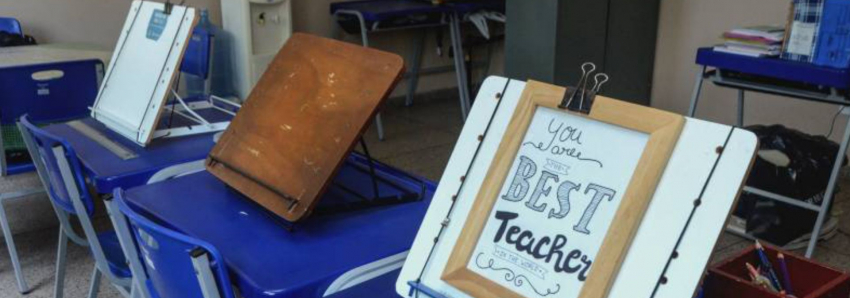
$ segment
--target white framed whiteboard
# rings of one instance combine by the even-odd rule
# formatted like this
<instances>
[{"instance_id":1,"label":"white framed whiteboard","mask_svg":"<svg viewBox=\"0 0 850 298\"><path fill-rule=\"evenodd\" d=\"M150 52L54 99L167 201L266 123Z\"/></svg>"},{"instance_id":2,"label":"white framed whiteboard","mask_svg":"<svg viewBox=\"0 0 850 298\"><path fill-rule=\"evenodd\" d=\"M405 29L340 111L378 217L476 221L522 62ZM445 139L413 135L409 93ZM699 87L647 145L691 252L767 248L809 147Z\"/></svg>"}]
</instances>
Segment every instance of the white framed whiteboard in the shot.
<instances>
[{"instance_id":1,"label":"white framed whiteboard","mask_svg":"<svg viewBox=\"0 0 850 298\"><path fill-rule=\"evenodd\" d=\"M474 272L528 297L556 295L566 298L577 297L601 246L630 181L648 140L648 134L539 106L522 142L513 165L509 171L508 182L504 184L490 216L491 220L486 223L467 267ZM573 151L569 157L563 159L563 153ZM557 200L544 200L545 196ZM616 138L616 147L611 141Z\"/></svg>"},{"instance_id":2,"label":"white framed whiteboard","mask_svg":"<svg viewBox=\"0 0 850 298\"><path fill-rule=\"evenodd\" d=\"M701 279L714 245L724 226L757 147L756 137L747 131L686 117L685 125L656 191L618 273L607 297L690 297ZM470 213L486 172L504 135L525 86L525 82L490 76L482 87L466 125L463 130L396 285L396 292L406 298L411 292L410 282L419 282L438 293L451 298L471 297L443 280L442 275L454 245L460 235L465 217ZM686 229L686 223L694 208L694 199L701 197L701 204ZM659 287L662 275L669 277L666 283ZM679 257L671 261L671 253L675 249ZM677 248L676 243L681 237L683 243ZM718 147L723 148L723 155L718 154ZM486 135L479 145L478 137ZM565 297L557 294L544 297ZM456 192L456 203L451 205Z\"/></svg>"},{"instance_id":3,"label":"white framed whiteboard","mask_svg":"<svg viewBox=\"0 0 850 298\"><path fill-rule=\"evenodd\" d=\"M149 143L158 123L162 108L170 93L172 83L179 70L179 66L193 28L197 21L195 8L173 5L170 14L165 14L165 4L157 2L133 0L130 9L99 92L92 109L91 116L114 131L142 146Z\"/></svg>"}]
</instances>

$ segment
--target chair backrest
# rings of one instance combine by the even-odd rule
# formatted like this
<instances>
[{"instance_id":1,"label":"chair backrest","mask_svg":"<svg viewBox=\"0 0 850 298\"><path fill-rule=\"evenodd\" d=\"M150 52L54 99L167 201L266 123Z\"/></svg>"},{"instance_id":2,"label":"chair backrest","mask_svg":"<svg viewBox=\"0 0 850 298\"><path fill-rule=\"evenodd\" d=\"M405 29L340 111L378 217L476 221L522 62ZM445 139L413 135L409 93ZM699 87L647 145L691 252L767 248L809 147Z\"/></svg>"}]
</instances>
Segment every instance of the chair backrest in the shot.
<instances>
[{"instance_id":1,"label":"chair backrest","mask_svg":"<svg viewBox=\"0 0 850 298\"><path fill-rule=\"evenodd\" d=\"M28 114L32 123L41 124L60 122L84 117L88 115L88 108L93 103L98 91L99 81L103 71L103 63L95 59L78 61L9 67L0 72L0 90L5 90L0 100L0 150L0 164L0 174L8 175L31 171L33 167L26 155L14 155L26 150L16 124L21 115ZM7 155L12 157L7 160ZM53 74L47 76L42 74Z\"/></svg>"},{"instance_id":2,"label":"chair backrest","mask_svg":"<svg viewBox=\"0 0 850 298\"><path fill-rule=\"evenodd\" d=\"M20 24L18 20L14 18L4 17L0 17L0 31L4 31L15 34L24 35Z\"/></svg>"},{"instance_id":3,"label":"chair backrest","mask_svg":"<svg viewBox=\"0 0 850 298\"><path fill-rule=\"evenodd\" d=\"M94 211L94 204L86 186L81 166L74 149L64 140L43 130L30 122L27 114L20 118L20 122L27 131L26 135L30 136L32 143L37 151L38 157L34 157L34 161L40 163L45 170L44 176L47 181L45 186L50 193L49 196L56 206L71 214L79 214L83 212L90 216ZM75 197L80 199L85 209L77 211L73 201Z\"/></svg>"},{"instance_id":4,"label":"chair backrest","mask_svg":"<svg viewBox=\"0 0 850 298\"><path fill-rule=\"evenodd\" d=\"M100 78L103 74L103 63L96 59L63 62L59 64L51 63L5 68L0 75L0 89L4 90L4 94L0 99L0 123L13 126L22 115L29 114L31 122L38 124L58 122L81 118L87 116L98 92Z\"/></svg>"},{"instance_id":5,"label":"chair backrest","mask_svg":"<svg viewBox=\"0 0 850 298\"><path fill-rule=\"evenodd\" d=\"M234 294L223 259L215 247L210 244L175 231L158 224L134 211L125 201L123 190L116 189L112 200L106 202L116 229L126 229L130 231L117 231L122 243L134 243L134 251L129 252L124 248L130 262L138 262L142 264L130 264L131 268L142 268L145 275L145 283L151 297L168 298L215 298L219 297L233 298ZM123 239L122 235L132 235L133 240ZM134 270L133 275L139 277L139 273Z\"/></svg>"},{"instance_id":6,"label":"chair backrest","mask_svg":"<svg viewBox=\"0 0 850 298\"><path fill-rule=\"evenodd\" d=\"M213 34L208 30L199 26L194 28L188 44L180 67L181 71L201 78L205 80L209 77Z\"/></svg>"}]
</instances>

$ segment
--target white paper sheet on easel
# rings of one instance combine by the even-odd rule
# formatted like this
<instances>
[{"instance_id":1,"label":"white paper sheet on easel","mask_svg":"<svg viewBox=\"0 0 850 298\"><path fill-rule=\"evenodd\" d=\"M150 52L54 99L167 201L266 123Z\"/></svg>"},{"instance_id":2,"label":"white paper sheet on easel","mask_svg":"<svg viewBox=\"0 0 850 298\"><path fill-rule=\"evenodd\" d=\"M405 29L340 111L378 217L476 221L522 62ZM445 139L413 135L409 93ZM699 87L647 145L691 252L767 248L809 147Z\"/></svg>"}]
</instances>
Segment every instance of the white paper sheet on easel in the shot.
<instances>
[{"instance_id":1,"label":"white paper sheet on easel","mask_svg":"<svg viewBox=\"0 0 850 298\"><path fill-rule=\"evenodd\" d=\"M491 213L467 267L486 278L527 297L533 297L554 295L566 298L577 297L617 210L648 140L647 134L544 107L538 107L526 133ZM617 139L617 146L611 146L610 140Z\"/></svg>"}]
</instances>

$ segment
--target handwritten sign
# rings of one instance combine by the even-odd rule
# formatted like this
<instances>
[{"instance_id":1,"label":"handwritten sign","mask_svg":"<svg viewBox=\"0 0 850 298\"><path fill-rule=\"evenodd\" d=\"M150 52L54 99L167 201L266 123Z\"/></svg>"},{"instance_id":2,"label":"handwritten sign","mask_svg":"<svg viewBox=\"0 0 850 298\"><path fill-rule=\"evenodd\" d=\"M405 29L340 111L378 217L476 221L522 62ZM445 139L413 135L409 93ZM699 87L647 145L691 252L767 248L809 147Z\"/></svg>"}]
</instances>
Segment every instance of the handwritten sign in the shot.
<instances>
[{"instance_id":1,"label":"handwritten sign","mask_svg":"<svg viewBox=\"0 0 850 298\"><path fill-rule=\"evenodd\" d=\"M441 276L443 281L472 297L495 298L575 297L586 298L605 298L633 240L684 125L684 118L679 115L600 96L596 97L589 115L578 114L558 108L566 93L564 88L531 81L526 86L486 173Z\"/></svg>"},{"instance_id":2,"label":"handwritten sign","mask_svg":"<svg viewBox=\"0 0 850 298\"><path fill-rule=\"evenodd\" d=\"M467 266L472 271L526 297L577 297L589 273L601 245L634 172L648 139L647 134L545 107L538 107L534 114L494 206Z\"/></svg>"}]
</instances>

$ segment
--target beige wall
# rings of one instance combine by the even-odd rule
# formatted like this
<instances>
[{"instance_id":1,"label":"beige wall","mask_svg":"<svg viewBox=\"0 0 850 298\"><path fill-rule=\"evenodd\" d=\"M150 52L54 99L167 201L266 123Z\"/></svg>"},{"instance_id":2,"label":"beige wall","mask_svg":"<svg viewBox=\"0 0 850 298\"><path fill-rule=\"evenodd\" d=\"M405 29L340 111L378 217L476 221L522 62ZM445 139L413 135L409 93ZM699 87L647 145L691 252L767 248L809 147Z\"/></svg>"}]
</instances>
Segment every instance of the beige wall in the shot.
<instances>
[{"instance_id":1,"label":"beige wall","mask_svg":"<svg viewBox=\"0 0 850 298\"><path fill-rule=\"evenodd\" d=\"M652 99L654 107L686 114L693 88L695 77L699 70L694 61L697 48L719 43L719 35L724 31L738 26L764 24L784 24L790 1L764 0L673 0L662 2ZM752 94L746 96L745 124L772 124L777 123L796 128L812 134L827 134L832 117L837 110L835 106L774 96ZM701 118L723 123L732 124L736 121L736 107L737 91L705 84L697 114ZM837 139L843 131L846 117L840 117L831 139Z\"/></svg>"},{"instance_id":2,"label":"beige wall","mask_svg":"<svg viewBox=\"0 0 850 298\"><path fill-rule=\"evenodd\" d=\"M757 24L784 23L788 1L764 0L673 0L662 2L652 101L655 107L682 113L686 112L698 67L693 63L697 47L718 43L718 35L725 30L738 26ZM77 42L92 43L108 49L113 47L130 1L110 0L0 0L0 14L19 18L28 34L34 35L40 42ZM807 132L821 134L828 131L831 117L836 108L828 105L802 102L785 98L752 94L748 97L746 108L746 123L780 123L799 128ZM330 36L334 25L328 12L328 4L334 0L293 0L294 30L326 36ZM698 112L698 117L724 123L733 123L735 118L735 91L706 85ZM373 35L373 46L405 55L409 54L410 32L390 32ZM425 48L425 66L451 65L451 58L435 56L435 35L430 34ZM424 78L421 91L454 86L454 75L449 73ZM219 0L187 0L188 5L210 9L212 21L218 23L220 19ZM493 74L503 74L503 53L500 48L493 59ZM347 40L358 42L357 36L346 36ZM838 127L843 126L844 117L840 117Z\"/></svg>"},{"instance_id":3,"label":"beige wall","mask_svg":"<svg viewBox=\"0 0 850 298\"><path fill-rule=\"evenodd\" d=\"M0 0L0 16L11 16L20 20L26 34L33 35L41 43L82 43L93 44L109 51L114 47L130 5L130 0ZM15 233L35 230L55 226L56 220L45 196L41 199L17 200L6 205L12 221L11 225ZM293 0L293 30L326 36L330 36L334 25L329 14L329 4L332 0ZM376 34L372 40L372 46L402 54L405 58L410 51L411 31L405 32L391 32ZM454 73L439 74L422 78L419 91L456 87ZM445 55L441 58L435 54L435 37L433 31L429 33L424 52L424 66L452 65L452 59ZM196 7L209 9L212 22L220 24L221 17L220 0L187 0L185 4ZM502 74L503 50L497 49L494 54L491 73ZM9 187L9 183L23 179L37 184L35 174L27 177L19 177L15 180L9 179L0 179L0 188ZM396 90L396 95L400 95L405 89L405 81ZM347 40L359 43L359 36L346 36ZM449 46L447 31L444 35L444 45ZM38 216L14 216L14 214L38 214ZM448 53L448 47L443 50Z\"/></svg>"},{"instance_id":4,"label":"beige wall","mask_svg":"<svg viewBox=\"0 0 850 298\"><path fill-rule=\"evenodd\" d=\"M39 43L86 43L96 45L106 49L112 49L117 41L122 26L130 6L131 0L0 0L0 15L14 17L20 21L26 34L34 36ZM201 8L209 8L212 19L217 23L220 18L220 8L217 0L187 0L185 4Z\"/></svg>"},{"instance_id":5,"label":"beige wall","mask_svg":"<svg viewBox=\"0 0 850 298\"><path fill-rule=\"evenodd\" d=\"M131 1L127 0L0 0L0 15L18 18L27 34L32 35L41 43L88 43L110 50L114 47ZM329 14L329 4L338 0L292 0L294 31L306 32L328 37L332 35L334 25ZM372 46L401 54L405 59L410 53L411 31L405 32L389 32L376 34L371 38ZM435 35L430 31L425 48L423 62L423 67L452 65L452 59L446 55L440 57L435 54ZM454 73L426 76L420 82L420 91L425 91L456 86ZM187 0L186 5L209 9L212 22L220 24L221 17L220 0ZM502 50L497 50L495 55L491 73L502 73ZM359 36L346 36L346 40L359 43ZM406 90L405 83L401 82L396 91ZM447 31L444 35L444 45L449 46Z\"/></svg>"}]
</instances>

